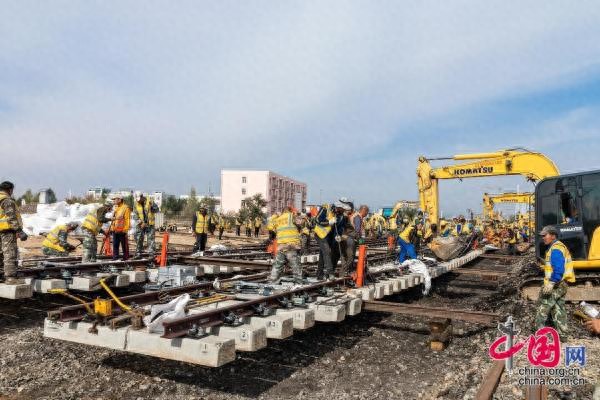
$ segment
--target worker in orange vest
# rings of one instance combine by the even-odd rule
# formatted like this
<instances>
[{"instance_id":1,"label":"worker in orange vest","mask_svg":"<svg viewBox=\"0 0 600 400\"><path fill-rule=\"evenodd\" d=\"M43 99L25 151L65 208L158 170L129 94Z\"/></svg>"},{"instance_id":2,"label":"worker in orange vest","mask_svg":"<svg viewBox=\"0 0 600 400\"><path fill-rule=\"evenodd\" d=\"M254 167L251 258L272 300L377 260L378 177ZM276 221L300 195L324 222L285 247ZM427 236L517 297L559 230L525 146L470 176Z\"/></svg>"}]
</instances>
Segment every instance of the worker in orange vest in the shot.
<instances>
[{"instance_id":1,"label":"worker in orange vest","mask_svg":"<svg viewBox=\"0 0 600 400\"><path fill-rule=\"evenodd\" d=\"M114 207L113 216L110 228L112 233L113 245L113 260L119 259L119 247L121 247L123 252L122 260L127 260L129 256L128 236L128 232L130 228L131 212L130 208L124 203L122 195L118 194L113 195Z\"/></svg>"}]
</instances>

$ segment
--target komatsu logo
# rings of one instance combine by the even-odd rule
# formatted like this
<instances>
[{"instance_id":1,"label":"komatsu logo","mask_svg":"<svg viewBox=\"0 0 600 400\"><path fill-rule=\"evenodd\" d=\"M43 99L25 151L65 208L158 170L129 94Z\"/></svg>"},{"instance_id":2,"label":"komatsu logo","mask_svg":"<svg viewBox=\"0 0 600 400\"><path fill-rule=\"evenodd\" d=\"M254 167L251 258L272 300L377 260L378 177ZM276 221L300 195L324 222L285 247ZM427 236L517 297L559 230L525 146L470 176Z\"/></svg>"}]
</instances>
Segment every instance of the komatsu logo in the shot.
<instances>
[{"instance_id":1,"label":"komatsu logo","mask_svg":"<svg viewBox=\"0 0 600 400\"><path fill-rule=\"evenodd\" d=\"M576 226L572 227L566 228L561 228L559 229L561 233L566 232L578 232L583 230L584 229L580 226Z\"/></svg>"},{"instance_id":2,"label":"komatsu logo","mask_svg":"<svg viewBox=\"0 0 600 400\"><path fill-rule=\"evenodd\" d=\"M456 176L474 175L479 174L489 174L493 173L494 167L488 166L490 167L482 166L481 167L471 168L457 168L452 171L452 174Z\"/></svg>"}]
</instances>

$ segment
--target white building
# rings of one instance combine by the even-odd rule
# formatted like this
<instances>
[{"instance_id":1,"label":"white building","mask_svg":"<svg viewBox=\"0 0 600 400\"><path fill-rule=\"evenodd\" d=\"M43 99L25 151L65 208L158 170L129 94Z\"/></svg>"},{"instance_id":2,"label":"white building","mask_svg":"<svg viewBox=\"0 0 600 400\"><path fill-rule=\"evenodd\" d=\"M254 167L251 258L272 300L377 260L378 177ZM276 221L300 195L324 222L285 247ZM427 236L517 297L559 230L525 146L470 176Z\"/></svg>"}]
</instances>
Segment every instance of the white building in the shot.
<instances>
[{"instance_id":1,"label":"white building","mask_svg":"<svg viewBox=\"0 0 600 400\"><path fill-rule=\"evenodd\" d=\"M221 170L221 205L223 212L236 212L241 208L243 199L259 194L267 201L266 211L269 215L275 212L281 212L289 203L293 204L296 209L301 210L306 207L307 191L307 186L306 184L270 171L244 170Z\"/></svg>"},{"instance_id":2,"label":"white building","mask_svg":"<svg viewBox=\"0 0 600 400\"><path fill-rule=\"evenodd\" d=\"M104 188L100 187L96 187L94 188L90 188L87 192L86 197L89 197L95 200L101 199Z\"/></svg>"}]
</instances>

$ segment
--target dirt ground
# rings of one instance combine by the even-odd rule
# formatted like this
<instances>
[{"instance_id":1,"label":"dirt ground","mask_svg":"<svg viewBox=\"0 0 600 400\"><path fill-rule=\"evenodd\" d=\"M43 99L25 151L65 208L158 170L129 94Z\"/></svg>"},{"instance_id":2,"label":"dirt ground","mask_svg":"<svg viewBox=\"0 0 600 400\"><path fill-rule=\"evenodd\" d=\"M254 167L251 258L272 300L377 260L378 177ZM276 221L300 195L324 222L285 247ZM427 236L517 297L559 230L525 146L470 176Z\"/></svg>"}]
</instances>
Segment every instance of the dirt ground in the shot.
<instances>
[{"instance_id":1,"label":"dirt ground","mask_svg":"<svg viewBox=\"0 0 600 400\"><path fill-rule=\"evenodd\" d=\"M9 399L242 399L473 399L490 363L488 347L499 334L496 329L458 322L454 324L455 335L446 351L434 352L428 348L428 330L426 322L419 318L364 312L337 324L320 323L306 332L295 332L291 338L284 340L270 340L267 348L254 353L237 353L237 361L215 369L42 338L42 322L47 309L56 307L64 300L48 297L39 297L17 304L0 300L0 341L4 349L0 353L0 393ZM516 282L508 282L491 295L463 295L449 294L454 281L448 277L434 281L434 292L425 298L417 287L390 300L436 306L495 311L505 315L512 314L525 335L531 333L535 305L516 299ZM571 343L588 345L588 364L585 369L589 382L597 381L600 368L600 339L594 338L570 320L573 327ZM550 391L550 399L591 399L593 386L588 385L576 389L564 388ZM496 395L496 399L522 399L522 392L505 376Z\"/></svg>"}]
</instances>

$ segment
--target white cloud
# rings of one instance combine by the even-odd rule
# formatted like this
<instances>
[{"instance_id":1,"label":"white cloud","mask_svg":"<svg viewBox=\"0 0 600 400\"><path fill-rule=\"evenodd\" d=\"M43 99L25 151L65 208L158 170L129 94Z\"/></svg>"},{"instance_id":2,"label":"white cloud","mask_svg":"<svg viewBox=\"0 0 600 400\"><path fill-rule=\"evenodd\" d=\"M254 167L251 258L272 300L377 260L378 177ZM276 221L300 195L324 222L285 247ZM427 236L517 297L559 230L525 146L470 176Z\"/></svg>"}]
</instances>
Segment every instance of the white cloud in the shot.
<instances>
[{"instance_id":1,"label":"white cloud","mask_svg":"<svg viewBox=\"0 0 600 400\"><path fill-rule=\"evenodd\" d=\"M421 144L408 127L494 100L567 85L587 77L600 60L600 6L596 3L534 2L527 4L503 2L246 2L117 2L17 2L7 3L0 24L0 133L7 153L5 175L26 185L82 190L88 185L133 186L183 191L192 183L202 187L218 178L217 169L230 166L271 168L286 173L297 170L311 186L328 188L326 196L334 196L346 186L335 181L347 176L365 182L356 195L370 202L390 203L398 196L413 197L414 165L418 153L454 154L462 147L452 141ZM398 138L409 141L393 158L361 161L361 156L384 152ZM486 150L486 143L480 143L476 151ZM325 172L316 170L313 165L324 165Z\"/></svg>"}]
</instances>

